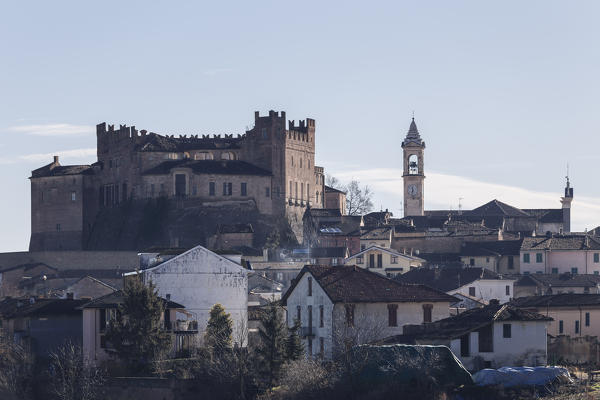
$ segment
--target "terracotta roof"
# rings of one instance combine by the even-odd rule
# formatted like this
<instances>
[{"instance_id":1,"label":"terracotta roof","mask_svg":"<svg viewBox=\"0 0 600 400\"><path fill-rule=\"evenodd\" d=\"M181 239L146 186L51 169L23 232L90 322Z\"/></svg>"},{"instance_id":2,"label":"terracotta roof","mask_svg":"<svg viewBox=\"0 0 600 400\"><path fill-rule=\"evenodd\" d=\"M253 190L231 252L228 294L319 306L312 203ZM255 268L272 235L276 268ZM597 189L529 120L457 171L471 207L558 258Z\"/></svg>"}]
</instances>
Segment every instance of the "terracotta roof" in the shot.
<instances>
[{"instance_id":1,"label":"terracotta roof","mask_svg":"<svg viewBox=\"0 0 600 400\"><path fill-rule=\"evenodd\" d=\"M501 305L496 303L492 303L488 305L480 308L474 308L463 312L455 316L419 326L409 326L404 330L410 332L409 334L390 337L383 340L381 344L400 343L405 343L414 341L416 339L454 339L488 325L494 322L513 321L538 321L543 322L552 321L553 319L537 313L520 309L510 304Z\"/></svg>"},{"instance_id":2,"label":"terracotta roof","mask_svg":"<svg viewBox=\"0 0 600 400\"><path fill-rule=\"evenodd\" d=\"M9 299L3 300L0 306L1 313L3 318L12 318L30 315L35 315L39 316L44 315L75 314L82 314L78 308L89 300L57 299L41 298L23 299Z\"/></svg>"},{"instance_id":3,"label":"terracotta roof","mask_svg":"<svg viewBox=\"0 0 600 400\"><path fill-rule=\"evenodd\" d=\"M583 235L556 235L546 236L530 237L524 238L520 251L527 250L600 250L600 239L585 234Z\"/></svg>"},{"instance_id":4,"label":"terracotta roof","mask_svg":"<svg viewBox=\"0 0 600 400\"><path fill-rule=\"evenodd\" d=\"M324 185L325 191L327 193L340 193L345 194L347 193L343 191L326 185Z\"/></svg>"},{"instance_id":5,"label":"terracotta roof","mask_svg":"<svg viewBox=\"0 0 600 400\"><path fill-rule=\"evenodd\" d=\"M510 303L518 307L566 307L589 306L591 305L596 306L600 306L600 294L577 294L567 293L563 294L523 297L515 299Z\"/></svg>"},{"instance_id":6,"label":"terracotta roof","mask_svg":"<svg viewBox=\"0 0 600 400\"><path fill-rule=\"evenodd\" d=\"M469 256L510 255L519 255L521 246L523 239L519 240L486 241L469 242L465 242L461 248L461 256Z\"/></svg>"},{"instance_id":7,"label":"terracotta roof","mask_svg":"<svg viewBox=\"0 0 600 400\"><path fill-rule=\"evenodd\" d=\"M465 211L465 214L471 215L484 216L495 216L518 217L530 217L530 215L523 211L515 207L509 205L495 199L479 207L469 211Z\"/></svg>"},{"instance_id":8,"label":"terracotta roof","mask_svg":"<svg viewBox=\"0 0 600 400\"><path fill-rule=\"evenodd\" d=\"M487 269L478 267L470 267L466 268L416 268L394 278L400 282L415 284L422 284L446 292L450 291L471 283L479 279L502 279L499 275Z\"/></svg>"},{"instance_id":9,"label":"terracotta roof","mask_svg":"<svg viewBox=\"0 0 600 400\"><path fill-rule=\"evenodd\" d=\"M82 305L81 308L115 308L124 302L124 294L122 290L117 291L97 298L87 303ZM166 309L182 309L185 307L180 304L166 299L160 298L163 304Z\"/></svg>"},{"instance_id":10,"label":"terracotta roof","mask_svg":"<svg viewBox=\"0 0 600 400\"><path fill-rule=\"evenodd\" d=\"M136 151L149 152L176 152L194 150L229 149L240 149L241 137L219 138L187 137L183 137L165 136L154 133L149 134L138 138L140 142L136 147Z\"/></svg>"},{"instance_id":11,"label":"terracotta roof","mask_svg":"<svg viewBox=\"0 0 600 400\"><path fill-rule=\"evenodd\" d=\"M354 303L363 302L447 302L452 303L457 301L457 299L435 289L422 285L403 284L385 277L379 274L354 266L325 266L307 265L300 272L282 299L284 304L298 282L305 273L310 273L319 285L326 293L332 302Z\"/></svg>"},{"instance_id":12,"label":"terracotta roof","mask_svg":"<svg viewBox=\"0 0 600 400\"><path fill-rule=\"evenodd\" d=\"M241 175L249 175L272 176L271 172L244 161L236 160L193 160L186 159L182 160L176 160L166 161L144 172L144 175L160 175L169 174L172 168L190 168L194 173L203 174Z\"/></svg>"},{"instance_id":13,"label":"terracotta roof","mask_svg":"<svg viewBox=\"0 0 600 400\"><path fill-rule=\"evenodd\" d=\"M595 287L600 285L600 276L598 275L562 273L564 274L532 274L523 276L514 284L518 286L533 286L542 285L548 287Z\"/></svg>"},{"instance_id":14,"label":"terracotta roof","mask_svg":"<svg viewBox=\"0 0 600 400\"><path fill-rule=\"evenodd\" d=\"M47 165L32 171L32 174L30 178L34 178L55 176L59 176L87 174L93 174L93 170L90 165L74 165L62 166L51 163Z\"/></svg>"}]
</instances>

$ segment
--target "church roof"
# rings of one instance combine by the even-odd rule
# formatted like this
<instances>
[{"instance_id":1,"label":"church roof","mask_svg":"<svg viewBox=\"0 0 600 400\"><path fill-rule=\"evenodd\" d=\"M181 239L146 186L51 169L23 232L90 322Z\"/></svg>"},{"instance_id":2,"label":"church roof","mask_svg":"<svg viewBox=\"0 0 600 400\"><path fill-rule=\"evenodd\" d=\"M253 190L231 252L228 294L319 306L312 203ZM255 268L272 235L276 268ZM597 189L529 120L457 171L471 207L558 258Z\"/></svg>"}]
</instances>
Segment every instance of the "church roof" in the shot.
<instances>
[{"instance_id":1,"label":"church roof","mask_svg":"<svg viewBox=\"0 0 600 400\"><path fill-rule=\"evenodd\" d=\"M402 146L404 146L412 143L421 146L425 145L420 136L417 126L413 116L413 118L410 125L409 130L403 142L402 141Z\"/></svg>"},{"instance_id":2,"label":"church roof","mask_svg":"<svg viewBox=\"0 0 600 400\"><path fill-rule=\"evenodd\" d=\"M465 213L469 215L486 216L493 216L516 217L530 217L530 215L523 211L515 207L511 206L495 199L479 207Z\"/></svg>"}]
</instances>

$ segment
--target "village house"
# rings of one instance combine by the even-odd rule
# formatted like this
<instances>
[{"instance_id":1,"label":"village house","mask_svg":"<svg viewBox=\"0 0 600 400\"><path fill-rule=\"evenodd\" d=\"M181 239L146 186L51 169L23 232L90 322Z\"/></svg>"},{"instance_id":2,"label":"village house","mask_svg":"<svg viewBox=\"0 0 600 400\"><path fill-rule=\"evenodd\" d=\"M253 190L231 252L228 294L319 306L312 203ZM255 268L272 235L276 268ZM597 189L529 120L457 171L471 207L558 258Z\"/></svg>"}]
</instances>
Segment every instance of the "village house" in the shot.
<instances>
[{"instance_id":1,"label":"village house","mask_svg":"<svg viewBox=\"0 0 600 400\"><path fill-rule=\"evenodd\" d=\"M495 298L502 303L506 303L513 297L514 287L514 279L508 279L493 272L487 269L478 267L460 267L458 268L420 268L412 270L395 278L401 283L421 284L435 288L451 295L460 294L466 295L475 300L483 301L486 304Z\"/></svg>"},{"instance_id":2,"label":"village house","mask_svg":"<svg viewBox=\"0 0 600 400\"><path fill-rule=\"evenodd\" d=\"M348 248L344 246L339 247L318 247L309 249L309 256L311 264L320 265L335 265L342 264L344 260L349 254Z\"/></svg>"},{"instance_id":3,"label":"village house","mask_svg":"<svg viewBox=\"0 0 600 400\"><path fill-rule=\"evenodd\" d=\"M356 254L360 249L360 240L362 220L362 216L357 216L343 215L339 209L324 209L308 208L303 216L304 236L304 246L309 247L347 247L350 254Z\"/></svg>"},{"instance_id":4,"label":"village house","mask_svg":"<svg viewBox=\"0 0 600 400\"><path fill-rule=\"evenodd\" d=\"M461 260L463 264L473 267L482 267L500 274L516 274L520 273L520 251L522 240L522 239L517 240L482 241L472 242L466 242L462 245L460 253Z\"/></svg>"},{"instance_id":5,"label":"village house","mask_svg":"<svg viewBox=\"0 0 600 400\"><path fill-rule=\"evenodd\" d=\"M573 274L566 272L559 274L530 274L521 276L515 283L514 288L515 298L533 296L568 293L589 294L600 294L600 275L580 274Z\"/></svg>"},{"instance_id":6,"label":"village house","mask_svg":"<svg viewBox=\"0 0 600 400\"><path fill-rule=\"evenodd\" d=\"M188 250L167 250L140 254L140 269L125 274L125 279L140 275L144 283L152 282L156 286L159 296L186 306L186 311L194 314L199 326L198 333L201 341L209 318L210 309L219 302L230 315L236 330L241 328L246 323L247 315L248 289L248 270L240 265L241 255L230 256L217 254L201 246L197 246Z\"/></svg>"},{"instance_id":7,"label":"village house","mask_svg":"<svg viewBox=\"0 0 600 400\"><path fill-rule=\"evenodd\" d=\"M87 300L35 298L7 298L0 302L0 313L1 327L8 336L12 338L14 342L33 355L45 359L67 341L80 344L82 336L82 313L79 307L85 304Z\"/></svg>"},{"instance_id":8,"label":"village house","mask_svg":"<svg viewBox=\"0 0 600 400\"><path fill-rule=\"evenodd\" d=\"M208 239L208 247L213 249L226 250L230 249L234 250L253 247L254 239L254 231L252 224L246 223L247 224L242 223L238 224L218 224L215 235Z\"/></svg>"},{"instance_id":9,"label":"village house","mask_svg":"<svg viewBox=\"0 0 600 400\"><path fill-rule=\"evenodd\" d=\"M364 250L370 247L375 246L389 248L391 247L392 239L393 227L389 226L385 227L381 227L375 228L368 230L361 234L360 241L361 250Z\"/></svg>"},{"instance_id":10,"label":"village house","mask_svg":"<svg viewBox=\"0 0 600 400\"><path fill-rule=\"evenodd\" d=\"M482 308L475 308L454 316L429 324L405 326L403 335L387 338L378 343L385 344L447 345L469 371L476 371L485 368L497 368L505 366L541 366L546 365L547 357L547 326L553 319L533 312L520 309L509 304L502 305L497 301L493 301L488 305Z\"/></svg>"},{"instance_id":11,"label":"village house","mask_svg":"<svg viewBox=\"0 0 600 400\"><path fill-rule=\"evenodd\" d=\"M527 310L540 313L553 319L548 328L548 334L553 336L564 335L574 337L580 337L588 335L600 337L600 294L576 294L565 293L559 294L525 297L515 299L512 304L517 307Z\"/></svg>"},{"instance_id":12,"label":"village house","mask_svg":"<svg viewBox=\"0 0 600 400\"><path fill-rule=\"evenodd\" d=\"M382 247L373 245L351 256L344 260L344 264L349 265L354 265L388 277L392 277L422 266L427 262L419 257L401 253L388 247Z\"/></svg>"},{"instance_id":13,"label":"village house","mask_svg":"<svg viewBox=\"0 0 600 400\"><path fill-rule=\"evenodd\" d=\"M449 304L455 302L455 298L437 290L421 285L405 285L364 269L353 266L337 266L333 267L306 265L283 297L281 302L287 307L287 325L292 328L296 321L300 321L303 344L307 355L331 359L340 344L351 340L356 344L369 342L385 337L401 333L404 325L435 321L449 316Z\"/></svg>"},{"instance_id":14,"label":"village house","mask_svg":"<svg viewBox=\"0 0 600 400\"><path fill-rule=\"evenodd\" d=\"M324 201L324 209L336 209L340 211L341 215L346 215L346 192L326 185L324 185L324 194L325 192Z\"/></svg>"},{"instance_id":15,"label":"village house","mask_svg":"<svg viewBox=\"0 0 600 400\"><path fill-rule=\"evenodd\" d=\"M520 251L521 260L520 265L522 274L557 274L568 272L575 274L600 274L600 239L587 234L548 234L544 236L524 238Z\"/></svg>"},{"instance_id":16,"label":"village house","mask_svg":"<svg viewBox=\"0 0 600 400\"><path fill-rule=\"evenodd\" d=\"M116 355L114 348L106 339L107 328L116 317L119 308L125 300L124 292L120 290L82 304L79 311L81 327L81 310L83 310L83 330L78 339L84 338L82 346L84 358L91 363L98 365ZM171 356L177 356L189 350L196 343L195 338L198 332L197 322L185 311L184 306L167 299L161 298L164 310L161 320L162 328L173 334Z\"/></svg>"}]
</instances>

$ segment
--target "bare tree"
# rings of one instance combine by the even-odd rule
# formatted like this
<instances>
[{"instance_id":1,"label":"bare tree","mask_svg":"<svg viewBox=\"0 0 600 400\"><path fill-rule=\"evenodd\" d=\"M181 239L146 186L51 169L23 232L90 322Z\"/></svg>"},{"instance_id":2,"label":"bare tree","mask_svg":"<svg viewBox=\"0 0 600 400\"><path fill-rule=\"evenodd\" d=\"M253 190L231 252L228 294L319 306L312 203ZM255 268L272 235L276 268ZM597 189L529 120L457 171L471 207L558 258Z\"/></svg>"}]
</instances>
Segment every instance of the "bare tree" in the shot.
<instances>
[{"instance_id":1,"label":"bare tree","mask_svg":"<svg viewBox=\"0 0 600 400\"><path fill-rule=\"evenodd\" d=\"M373 194L370 188L366 185L361 188L360 184L357 180L353 180L345 187L346 197L346 211L348 215L363 215L369 212L373 209L373 205L372 200Z\"/></svg>"},{"instance_id":2,"label":"bare tree","mask_svg":"<svg viewBox=\"0 0 600 400\"><path fill-rule=\"evenodd\" d=\"M27 399L31 394L33 379L33 359L29 353L22 347L14 342L12 338L2 330L0 330L0 391L19 399Z\"/></svg>"},{"instance_id":3,"label":"bare tree","mask_svg":"<svg viewBox=\"0 0 600 400\"><path fill-rule=\"evenodd\" d=\"M52 392L61 400L92 400L100 398L100 390L104 379L104 375L101 369L94 367L84 360L83 354L81 346L67 342L50 355L50 370L52 386Z\"/></svg>"},{"instance_id":4,"label":"bare tree","mask_svg":"<svg viewBox=\"0 0 600 400\"><path fill-rule=\"evenodd\" d=\"M334 385L334 379L331 373L325 367L322 363L311 358L301 358L301 359L290 361L284 365L280 382L282 387L294 398L309 398L318 393Z\"/></svg>"},{"instance_id":5,"label":"bare tree","mask_svg":"<svg viewBox=\"0 0 600 400\"><path fill-rule=\"evenodd\" d=\"M330 175L326 175L325 184L330 187L335 189L342 190L344 189L344 187L338 179L334 176Z\"/></svg>"}]
</instances>

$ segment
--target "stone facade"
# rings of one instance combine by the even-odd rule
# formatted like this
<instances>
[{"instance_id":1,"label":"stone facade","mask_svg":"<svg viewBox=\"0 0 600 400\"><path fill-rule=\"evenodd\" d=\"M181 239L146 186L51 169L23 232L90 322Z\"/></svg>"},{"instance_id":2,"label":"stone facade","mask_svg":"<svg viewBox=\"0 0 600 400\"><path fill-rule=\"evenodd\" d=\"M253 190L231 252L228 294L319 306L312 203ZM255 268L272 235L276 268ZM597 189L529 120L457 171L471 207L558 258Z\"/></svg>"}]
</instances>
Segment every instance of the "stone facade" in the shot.
<instances>
[{"instance_id":1,"label":"stone facade","mask_svg":"<svg viewBox=\"0 0 600 400\"><path fill-rule=\"evenodd\" d=\"M128 201L164 197L174 201L182 199L197 199L205 208L223 204L250 203L263 215L286 217L297 239L302 240L302 216L307 207L323 208L324 196L324 172L322 167L315 166L315 121L308 118L297 123L290 121L286 130L286 112L269 111L268 116L261 116L256 111L254 127L242 135L217 135L165 136L143 130L139 131L133 126L121 125L118 129L105 123L97 124L97 162L91 165L61 166L57 156L52 163L31 172L31 208L32 232L29 250L73 250L84 249L93 230L99 213L106 208L116 207Z\"/></svg>"}]
</instances>

